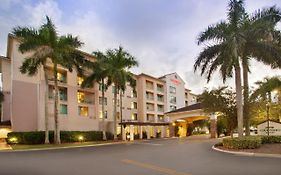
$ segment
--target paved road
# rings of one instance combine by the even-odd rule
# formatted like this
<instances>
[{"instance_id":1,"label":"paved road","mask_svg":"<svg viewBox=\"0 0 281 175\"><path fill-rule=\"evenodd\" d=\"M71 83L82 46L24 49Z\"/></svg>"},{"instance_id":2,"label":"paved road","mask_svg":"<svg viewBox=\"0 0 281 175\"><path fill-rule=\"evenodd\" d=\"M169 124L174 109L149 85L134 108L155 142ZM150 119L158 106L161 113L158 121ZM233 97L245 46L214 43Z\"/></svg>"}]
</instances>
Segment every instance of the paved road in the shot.
<instances>
[{"instance_id":1,"label":"paved road","mask_svg":"<svg viewBox=\"0 0 281 175\"><path fill-rule=\"evenodd\" d=\"M193 138L162 140L155 140L132 143L94 147L68 149L43 151L25 152L0 153L0 175L17 175L21 174L26 175L168 175L229 175L235 175L239 174L244 175L279 175L281 172L281 158L244 157L217 152L212 150L211 147L217 140L209 140L193 137Z\"/></svg>"}]
</instances>

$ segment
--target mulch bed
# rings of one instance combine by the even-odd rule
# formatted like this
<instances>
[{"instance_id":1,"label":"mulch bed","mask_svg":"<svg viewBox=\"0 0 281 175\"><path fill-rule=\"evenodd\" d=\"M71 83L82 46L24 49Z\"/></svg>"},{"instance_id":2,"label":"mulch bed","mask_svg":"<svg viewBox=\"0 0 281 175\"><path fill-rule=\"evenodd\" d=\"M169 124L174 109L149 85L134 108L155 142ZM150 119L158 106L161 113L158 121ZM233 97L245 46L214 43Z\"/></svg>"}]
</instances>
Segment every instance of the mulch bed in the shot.
<instances>
[{"instance_id":1,"label":"mulch bed","mask_svg":"<svg viewBox=\"0 0 281 175\"><path fill-rule=\"evenodd\" d=\"M279 143L277 144L261 144L263 145L259 148L255 149L239 149L241 150L233 149L227 149L222 146L218 146L219 149L230 151L247 152L255 153L259 153L274 154L281 154L281 144Z\"/></svg>"}]
</instances>

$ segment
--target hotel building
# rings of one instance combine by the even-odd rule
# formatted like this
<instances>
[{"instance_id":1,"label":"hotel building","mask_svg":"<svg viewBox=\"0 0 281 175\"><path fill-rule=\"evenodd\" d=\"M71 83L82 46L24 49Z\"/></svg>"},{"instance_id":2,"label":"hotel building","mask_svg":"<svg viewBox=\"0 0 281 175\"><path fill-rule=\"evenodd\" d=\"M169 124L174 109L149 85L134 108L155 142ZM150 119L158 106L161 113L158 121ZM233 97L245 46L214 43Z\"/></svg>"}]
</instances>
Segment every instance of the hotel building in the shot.
<instances>
[{"instance_id":1,"label":"hotel building","mask_svg":"<svg viewBox=\"0 0 281 175\"><path fill-rule=\"evenodd\" d=\"M128 85L125 92L121 96L121 101L118 93L117 108L118 134L121 130L121 126L125 126L125 131L122 139L126 138L126 133L131 133L130 139L134 139L134 135L139 135L140 138L144 137L143 133L145 133L147 138L154 137L169 137L169 118L164 115L167 112L196 102L196 96L190 93L190 90L185 89L185 84L178 74L174 73L158 78L149 75L143 74L134 75L137 83L135 90ZM52 78L53 72L51 62L47 63L48 67L48 90L49 92L48 99L45 99L45 81L42 67L35 76L30 76L20 73L19 68L25 58L31 55L31 53L22 54L18 50L19 44L19 40L12 35L8 35L7 56L1 58L2 89L5 99L2 106L1 122L6 121L10 121L12 131L36 131L45 130L45 112L47 112L49 117L49 128L54 130L53 105L54 101L53 97L54 83ZM102 119L101 110L101 106L104 100L105 108L105 114L106 130L113 133L113 98L114 86L110 86L105 93L105 99L102 101L100 84L95 82L91 88L80 88L84 78L78 76L74 69L72 73L62 67L58 67L59 91L59 122L60 130L73 130L78 131L101 130L101 123ZM91 61L95 61L95 58L89 54L81 52L84 57ZM48 102L48 111L45 111L45 102ZM122 101L122 112L119 110Z\"/></svg>"}]
</instances>

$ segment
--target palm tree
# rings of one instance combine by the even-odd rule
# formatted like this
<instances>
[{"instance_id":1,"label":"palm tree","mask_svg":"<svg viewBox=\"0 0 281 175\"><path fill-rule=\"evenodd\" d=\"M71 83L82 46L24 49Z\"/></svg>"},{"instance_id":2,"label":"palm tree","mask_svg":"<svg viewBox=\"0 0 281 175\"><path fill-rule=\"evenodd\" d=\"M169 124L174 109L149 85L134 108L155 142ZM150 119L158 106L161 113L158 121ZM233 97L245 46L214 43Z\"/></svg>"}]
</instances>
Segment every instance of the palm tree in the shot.
<instances>
[{"instance_id":1,"label":"palm tree","mask_svg":"<svg viewBox=\"0 0 281 175\"><path fill-rule=\"evenodd\" d=\"M19 50L23 53L30 52L34 53L30 57L26 57L20 69L22 73L27 73L30 75L36 74L39 68L43 67L45 78L45 87L45 123L46 141L47 143L48 131L47 101L48 85L48 75L46 74L47 66L47 62L49 59L52 63L54 82L54 122L55 120L54 140L56 144L61 144L60 137L58 114L58 76L57 78L58 70L58 65L68 68L71 72L74 66L80 73L81 71L79 64L82 62L83 64L83 58L80 54L76 49L82 45L78 38L73 36L69 34L65 36L59 36L54 25L48 16L46 16L47 22L44 24L37 30L33 28L23 27L17 27L13 29L13 34L21 39Z\"/></svg>"},{"instance_id":2,"label":"palm tree","mask_svg":"<svg viewBox=\"0 0 281 175\"><path fill-rule=\"evenodd\" d=\"M107 76L107 71L105 68L105 56L102 52L98 51L97 52L93 52L93 54L97 60L97 61L91 64L92 65L91 68L92 73L84 80L81 86L83 87L92 86L94 82L99 82L101 86L102 96L102 126L103 136L103 140L107 140L106 135L105 124L105 120L104 116L105 112L105 100L104 102L105 96L105 92L107 89L107 87L105 85L105 80Z\"/></svg>"},{"instance_id":3,"label":"palm tree","mask_svg":"<svg viewBox=\"0 0 281 175\"><path fill-rule=\"evenodd\" d=\"M258 85L258 88L252 93L251 98L251 99L255 99L255 98L259 97L268 102L271 103L272 99L272 92L276 90L279 91L281 90L281 81L279 77L275 76L270 78L268 77L264 78L264 80L262 81L258 81L254 84Z\"/></svg>"},{"instance_id":4,"label":"palm tree","mask_svg":"<svg viewBox=\"0 0 281 175\"><path fill-rule=\"evenodd\" d=\"M241 76L240 57L241 47L244 41L240 33L240 27L244 17L245 11L242 0L231 0L229 4L228 15L228 20L210 26L203 32L199 36L198 40L198 44L200 44L211 40L214 44L205 48L198 56L194 65L195 72L199 68L201 68L201 75L206 74L207 76L207 81L209 81L214 72L218 69L221 75L224 82L225 82L226 78L231 77L234 70L235 75L236 97L237 111L238 131L239 137L243 137L243 114L242 95Z\"/></svg>"},{"instance_id":5,"label":"palm tree","mask_svg":"<svg viewBox=\"0 0 281 175\"><path fill-rule=\"evenodd\" d=\"M241 54L241 59L243 70L244 100L244 115L245 121L246 135L250 135L249 112L249 93L248 74L250 71L250 65L249 63L251 59L256 59L254 60L260 61L267 65L271 65L274 68L281 67L281 55L280 48L277 43L275 38L279 38L281 37L272 37L273 34L280 34L274 28L281 18L281 12L275 6L257 11L251 15L246 15L243 21L241 28L241 34L246 42L243 47L243 51ZM275 40L272 42L273 38Z\"/></svg>"},{"instance_id":6,"label":"palm tree","mask_svg":"<svg viewBox=\"0 0 281 175\"><path fill-rule=\"evenodd\" d=\"M118 48L113 50L111 49L107 50L106 55L106 68L108 71L108 77L107 86L111 85L109 84L114 84L114 105L113 114L114 134L114 138L116 141L117 137L117 125L116 121L117 115L117 95L119 91L120 90L124 92L125 91L126 83L128 82L133 83L133 74L128 70L134 66L138 66L138 63L133 56L132 56L126 51L121 47Z\"/></svg>"}]
</instances>

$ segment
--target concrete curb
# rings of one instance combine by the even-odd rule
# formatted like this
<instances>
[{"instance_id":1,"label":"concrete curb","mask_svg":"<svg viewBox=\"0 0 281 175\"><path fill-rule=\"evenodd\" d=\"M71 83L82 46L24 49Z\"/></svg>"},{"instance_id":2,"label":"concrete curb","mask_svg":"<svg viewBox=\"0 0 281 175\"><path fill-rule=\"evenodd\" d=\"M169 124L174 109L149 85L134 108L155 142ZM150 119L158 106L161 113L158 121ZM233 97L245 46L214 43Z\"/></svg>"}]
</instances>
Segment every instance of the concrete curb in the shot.
<instances>
[{"instance_id":1,"label":"concrete curb","mask_svg":"<svg viewBox=\"0 0 281 175\"><path fill-rule=\"evenodd\" d=\"M215 145L213 145L212 148L214 150L220 152L231 154L236 155L247 156L258 157L273 158L281 158L281 155L279 154L272 154L260 153L246 152L230 151L220 149L215 147Z\"/></svg>"},{"instance_id":2,"label":"concrete curb","mask_svg":"<svg viewBox=\"0 0 281 175\"><path fill-rule=\"evenodd\" d=\"M115 145L120 144L131 143L129 142L114 142L110 143L105 143L89 145L83 145L64 147L59 147L43 148L39 148L29 149L15 150L9 149L11 150L0 150L0 153L11 152L29 152L38 151L53 150L68 149L90 147L94 147L110 145Z\"/></svg>"},{"instance_id":3,"label":"concrete curb","mask_svg":"<svg viewBox=\"0 0 281 175\"><path fill-rule=\"evenodd\" d=\"M72 146L60 147L42 148L26 149L18 150L8 149L4 149L0 150L0 153L11 152L26 152L37 151L54 150L67 149L80 148L104 146L111 145L126 144L130 144L134 143L150 141L157 140L163 140L176 139L176 137L172 137L170 138L166 138L148 139L140 140L128 141L124 141L114 142L104 143L89 145L84 145Z\"/></svg>"}]
</instances>

